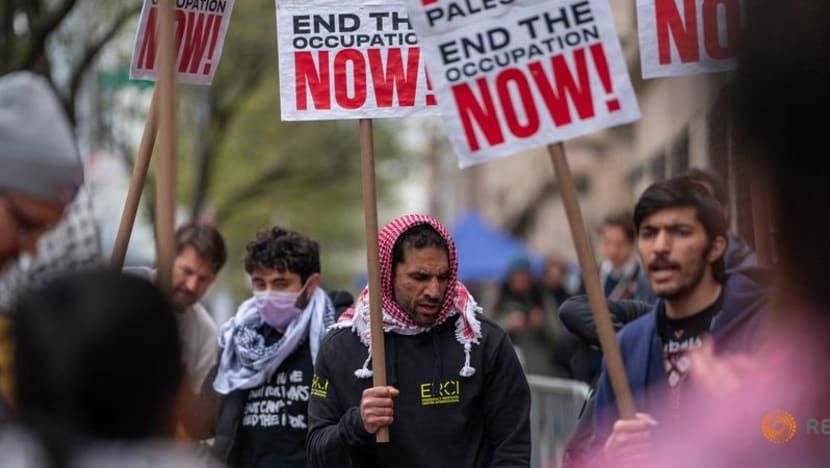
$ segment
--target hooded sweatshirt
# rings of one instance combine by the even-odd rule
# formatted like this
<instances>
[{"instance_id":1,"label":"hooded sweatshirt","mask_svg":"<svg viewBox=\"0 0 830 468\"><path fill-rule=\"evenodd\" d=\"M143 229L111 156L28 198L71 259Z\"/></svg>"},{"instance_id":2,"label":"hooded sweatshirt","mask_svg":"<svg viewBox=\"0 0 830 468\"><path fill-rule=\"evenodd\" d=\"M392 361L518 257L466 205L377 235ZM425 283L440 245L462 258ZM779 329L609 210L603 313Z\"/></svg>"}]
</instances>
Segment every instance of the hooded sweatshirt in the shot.
<instances>
[{"instance_id":1,"label":"hooded sweatshirt","mask_svg":"<svg viewBox=\"0 0 830 468\"><path fill-rule=\"evenodd\" d=\"M456 468L494 466L526 467L530 464L529 387L509 339L499 327L481 316L480 310L464 286L457 281L457 260L454 243L445 228L435 218L413 214L393 220L379 234L379 255L381 271L381 297L385 335L387 383L401 392L394 402L394 423L389 427L390 443L377 444L363 426L359 408L363 390L372 387L369 353L370 334L368 324L367 290L362 293L354 309L347 312L322 343L316 364L309 405L309 424L308 450L311 467L451 467ZM430 326L418 326L394 300L392 254L396 241L405 231L419 224L429 224L441 235L447 246L450 268L447 290L436 322Z\"/></svg>"},{"instance_id":2,"label":"hooded sweatshirt","mask_svg":"<svg viewBox=\"0 0 830 468\"><path fill-rule=\"evenodd\" d=\"M617 336L623 361L637 410L651 414L659 420L672 416L667 367L664 361L664 343L660 336L661 320L665 320L665 303L660 299L651 310L625 326ZM770 292L765 285L768 281L766 273L759 269L730 274L727 278L722 293L721 312L712 320L708 330L715 343L717 356L726 356L756 349ZM594 413L595 443L601 445L611 433L613 424L618 415L606 367L604 363L598 386ZM691 388L689 394L695 394Z\"/></svg>"}]
</instances>

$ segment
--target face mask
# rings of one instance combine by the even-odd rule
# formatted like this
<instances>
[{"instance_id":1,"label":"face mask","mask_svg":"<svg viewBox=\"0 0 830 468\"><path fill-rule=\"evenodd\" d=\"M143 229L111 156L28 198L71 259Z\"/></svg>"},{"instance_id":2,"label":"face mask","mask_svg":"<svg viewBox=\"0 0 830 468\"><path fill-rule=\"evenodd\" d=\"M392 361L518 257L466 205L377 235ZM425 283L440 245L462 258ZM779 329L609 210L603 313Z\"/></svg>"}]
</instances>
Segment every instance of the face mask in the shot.
<instances>
[{"instance_id":1,"label":"face mask","mask_svg":"<svg viewBox=\"0 0 830 468\"><path fill-rule=\"evenodd\" d=\"M298 292L283 292L261 291L254 292L259 313L265 322L275 328L284 329L302 312L302 308L298 307L300 300L305 298L305 290L308 283Z\"/></svg>"}]
</instances>

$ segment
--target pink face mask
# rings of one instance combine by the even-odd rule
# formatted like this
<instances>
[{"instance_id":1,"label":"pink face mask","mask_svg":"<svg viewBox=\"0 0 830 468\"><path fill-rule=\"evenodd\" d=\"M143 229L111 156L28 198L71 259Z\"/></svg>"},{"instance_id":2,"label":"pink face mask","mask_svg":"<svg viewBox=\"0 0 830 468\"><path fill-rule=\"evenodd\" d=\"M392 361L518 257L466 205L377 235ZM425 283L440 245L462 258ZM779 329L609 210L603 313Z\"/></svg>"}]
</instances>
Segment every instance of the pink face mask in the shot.
<instances>
[{"instance_id":1,"label":"pink face mask","mask_svg":"<svg viewBox=\"0 0 830 468\"><path fill-rule=\"evenodd\" d=\"M255 291L253 295L256 299L256 303L259 312L263 320L274 328L284 329L297 317L302 313L305 300L305 292L308 282L307 282L299 292Z\"/></svg>"}]
</instances>

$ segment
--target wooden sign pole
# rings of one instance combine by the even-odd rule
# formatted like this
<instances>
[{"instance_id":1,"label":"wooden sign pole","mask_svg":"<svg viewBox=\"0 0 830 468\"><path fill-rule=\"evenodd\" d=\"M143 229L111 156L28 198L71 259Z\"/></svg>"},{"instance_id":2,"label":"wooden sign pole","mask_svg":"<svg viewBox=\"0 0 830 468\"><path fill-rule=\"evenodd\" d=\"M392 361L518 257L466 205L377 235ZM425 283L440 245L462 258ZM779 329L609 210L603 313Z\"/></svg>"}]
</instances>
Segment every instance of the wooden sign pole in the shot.
<instances>
[{"instance_id":1,"label":"wooden sign pole","mask_svg":"<svg viewBox=\"0 0 830 468\"><path fill-rule=\"evenodd\" d=\"M567 160L563 144L559 143L547 147L554 167L555 175L566 212L592 310L601 347L605 358L610 379L621 418L626 419L633 419L635 415L635 407L611 321L605 296L599 280L599 275L577 197L575 185Z\"/></svg>"},{"instance_id":2,"label":"wooden sign pole","mask_svg":"<svg viewBox=\"0 0 830 468\"><path fill-rule=\"evenodd\" d=\"M172 291L172 268L174 252L175 206L176 169L176 155L175 68L176 56L174 30L174 0L160 0L158 4L159 16L159 78L158 82L159 96L159 129L158 133L159 155L157 159L156 210L157 278L157 285L168 294Z\"/></svg>"},{"instance_id":3,"label":"wooden sign pole","mask_svg":"<svg viewBox=\"0 0 830 468\"><path fill-rule=\"evenodd\" d=\"M360 119L360 143L362 182L367 256L367 265L369 281L369 293L371 328L371 342L373 381L373 386L385 386L387 382L382 308L380 300L380 279L378 241L377 203L376 194L372 119ZM381 427L376 434L376 442L381 443L389 442L389 432L388 427Z\"/></svg>"},{"instance_id":4,"label":"wooden sign pole","mask_svg":"<svg viewBox=\"0 0 830 468\"><path fill-rule=\"evenodd\" d=\"M158 127L158 87L155 87L138 152L135 162L127 197L124 205L117 235L110 260L110 265L117 270L122 270L134 225L152 154L155 144Z\"/></svg>"}]
</instances>

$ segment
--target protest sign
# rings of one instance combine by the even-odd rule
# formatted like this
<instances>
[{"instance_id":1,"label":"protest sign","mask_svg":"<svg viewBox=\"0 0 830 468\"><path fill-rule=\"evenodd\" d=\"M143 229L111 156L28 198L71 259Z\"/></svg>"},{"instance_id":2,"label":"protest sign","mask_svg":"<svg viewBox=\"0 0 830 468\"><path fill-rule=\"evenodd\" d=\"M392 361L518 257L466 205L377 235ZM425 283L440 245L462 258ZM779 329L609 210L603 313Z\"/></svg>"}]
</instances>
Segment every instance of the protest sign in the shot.
<instances>
[{"instance_id":1,"label":"protest sign","mask_svg":"<svg viewBox=\"0 0 830 468\"><path fill-rule=\"evenodd\" d=\"M639 111L607 3L599 0L408 0L411 21L419 36L447 129L462 167L582 135L604 128L633 121L639 118Z\"/></svg>"},{"instance_id":2,"label":"protest sign","mask_svg":"<svg viewBox=\"0 0 830 468\"><path fill-rule=\"evenodd\" d=\"M176 0L175 12L176 76L179 83L199 85L211 85L222 54L223 44L230 20L234 0ZM144 0L134 45L130 69L130 79L156 80L156 61L158 18L157 0Z\"/></svg>"},{"instance_id":3,"label":"protest sign","mask_svg":"<svg viewBox=\"0 0 830 468\"><path fill-rule=\"evenodd\" d=\"M737 47L742 21L742 0L637 0L638 27L643 77L650 78L685 75L732 70L736 67Z\"/></svg>"},{"instance_id":4,"label":"protest sign","mask_svg":"<svg viewBox=\"0 0 830 468\"><path fill-rule=\"evenodd\" d=\"M562 140L638 119L639 111L607 3L599 0L406 0L412 23L418 33L435 86L447 130L462 167L547 144L585 282L609 376L621 417L634 418L635 407L599 278L592 250L580 209L574 179L568 165Z\"/></svg>"},{"instance_id":5,"label":"protest sign","mask_svg":"<svg viewBox=\"0 0 830 468\"><path fill-rule=\"evenodd\" d=\"M430 90L417 37L409 23L403 2L396 1L279 0L277 4L281 114L282 120L315 120L404 117L418 115L438 115L435 99Z\"/></svg>"}]
</instances>

